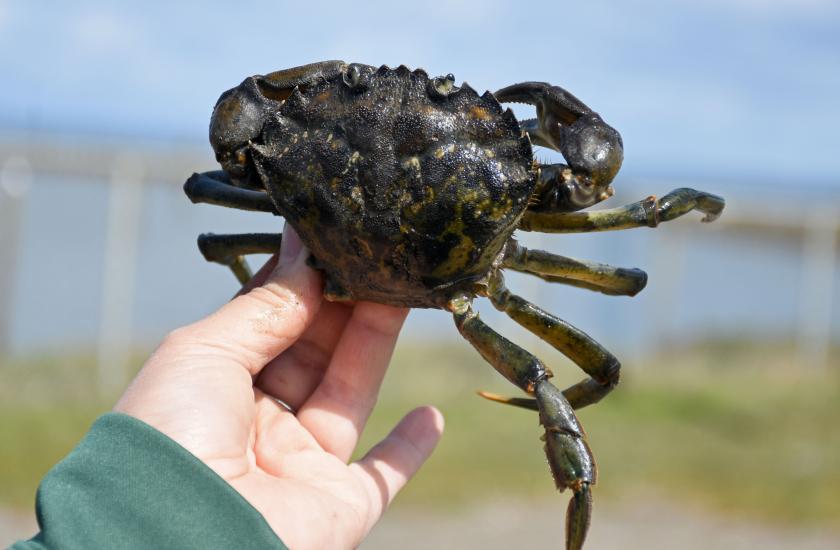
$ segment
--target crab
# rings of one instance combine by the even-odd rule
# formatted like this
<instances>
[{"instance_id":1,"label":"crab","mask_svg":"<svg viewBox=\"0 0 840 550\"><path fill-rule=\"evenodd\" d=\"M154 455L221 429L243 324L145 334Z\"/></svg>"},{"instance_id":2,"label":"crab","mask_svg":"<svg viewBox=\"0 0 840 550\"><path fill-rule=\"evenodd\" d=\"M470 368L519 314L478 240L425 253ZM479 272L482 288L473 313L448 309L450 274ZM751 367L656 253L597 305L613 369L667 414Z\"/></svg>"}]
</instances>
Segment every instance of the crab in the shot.
<instances>
[{"instance_id":1,"label":"crab","mask_svg":"<svg viewBox=\"0 0 840 550\"><path fill-rule=\"evenodd\" d=\"M575 410L599 401L618 384L620 364L615 356L581 330L506 289L501 271L508 269L610 295L634 296L646 286L646 272L579 260L524 247L513 236L515 230L570 233L653 227L695 210L705 214L703 221L712 221L724 210L723 198L688 188L679 188L658 199L653 196L619 208L581 211L612 196L612 182L624 160L621 135L575 96L560 87L541 82L525 82L480 95L465 83L457 86L453 74L432 78L423 70L327 61L246 78L240 85L222 94L213 111L209 139L222 170L191 175L184 188L191 201L281 215L297 232L312 254L308 262L323 273L325 298L336 301L367 300L398 306L442 309L451 312L458 330L499 373L532 397L509 398L482 392L489 399L538 411L549 466L558 490L572 490L566 517L566 549L582 548L590 522L596 465ZM551 372L539 358L497 333L474 313L472 301L480 296L561 352L585 372L586 379L562 391L550 382ZM281 234L200 235L199 248L207 260L229 266L243 285L252 275L243 256L254 253L274 253L280 246ZM541 164L534 160L532 144L561 152L567 164ZM536 106L537 118L520 121L499 102L518 102Z\"/></svg>"}]
</instances>

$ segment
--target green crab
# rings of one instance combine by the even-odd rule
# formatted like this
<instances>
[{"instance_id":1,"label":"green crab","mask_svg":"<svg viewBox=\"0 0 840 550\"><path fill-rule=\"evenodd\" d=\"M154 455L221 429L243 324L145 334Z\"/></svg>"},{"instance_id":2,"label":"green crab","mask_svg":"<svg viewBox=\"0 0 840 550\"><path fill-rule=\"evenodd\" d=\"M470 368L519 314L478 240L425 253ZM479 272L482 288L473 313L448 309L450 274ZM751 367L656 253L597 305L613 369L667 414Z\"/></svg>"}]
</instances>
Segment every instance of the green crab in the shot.
<instances>
[{"instance_id":1,"label":"green crab","mask_svg":"<svg viewBox=\"0 0 840 550\"><path fill-rule=\"evenodd\" d=\"M498 372L533 398L509 398L483 393L489 399L537 410L545 433L545 451L557 488L572 491L566 522L566 548L581 549L589 526L596 465L574 410L599 401L617 385L621 364L611 353L579 329L507 290L501 271L509 269L607 294L633 296L644 288L648 276L642 271L583 261L523 247L513 237L515 230L570 233L653 227L696 209L710 222L724 210L722 197L686 188L617 208L590 212L580 211L610 197L624 155L621 135L581 101L560 87L540 82L526 82L479 95L465 83L457 86L452 74L431 79L425 71L326 61L248 78L219 98L210 123L210 141L223 170L192 175L184 186L190 200L284 216L311 251L310 263L323 273L327 300L368 300L405 307L440 308L451 312L458 330ZM541 360L491 329L471 308L476 296L488 297L495 307L566 355L585 372L588 378L562 391L549 382L550 373ZM270 234L214 235L200 235L199 247L206 259L229 266L243 284L251 275L243 255L276 252L282 236ZM568 164L539 164L533 159L532 144L560 151ZM538 117L521 122L499 102L518 102L535 105Z\"/></svg>"}]
</instances>

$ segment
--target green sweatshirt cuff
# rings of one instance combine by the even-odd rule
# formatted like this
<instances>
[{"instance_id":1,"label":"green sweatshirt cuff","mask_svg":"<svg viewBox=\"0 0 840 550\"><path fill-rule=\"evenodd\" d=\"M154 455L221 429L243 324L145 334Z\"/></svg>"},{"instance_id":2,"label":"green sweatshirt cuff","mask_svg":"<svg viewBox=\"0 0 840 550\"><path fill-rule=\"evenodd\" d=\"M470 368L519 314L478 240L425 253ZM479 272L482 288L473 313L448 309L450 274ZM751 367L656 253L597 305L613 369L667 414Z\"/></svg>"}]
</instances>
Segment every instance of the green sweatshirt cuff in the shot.
<instances>
[{"instance_id":1,"label":"green sweatshirt cuff","mask_svg":"<svg viewBox=\"0 0 840 550\"><path fill-rule=\"evenodd\" d=\"M156 548L247 549L286 548L259 512L212 470L181 446L144 422L123 414L110 413L99 418L78 446L43 479L37 493L36 506L40 533L29 541L17 543L12 549L51 548L85 548L143 549Z\"/></svg>"}]
</instances>

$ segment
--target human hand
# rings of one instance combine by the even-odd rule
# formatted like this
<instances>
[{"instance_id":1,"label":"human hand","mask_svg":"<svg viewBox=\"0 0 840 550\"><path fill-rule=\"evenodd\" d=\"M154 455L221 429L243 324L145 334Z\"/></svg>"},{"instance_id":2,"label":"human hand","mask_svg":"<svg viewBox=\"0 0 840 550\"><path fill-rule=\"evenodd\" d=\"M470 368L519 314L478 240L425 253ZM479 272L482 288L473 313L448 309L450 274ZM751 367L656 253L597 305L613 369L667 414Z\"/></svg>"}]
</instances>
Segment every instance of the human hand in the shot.
<instances>
[{"instance_id":1,"label":"human hand","mask_svg":"<svg viewBox=\"0 0 840 550\"><path fill-rule=\"evenodd\" d=\"M423 407L413 410L360 461L348 464L374 403L407 310L365 302L349 305L323 301L320 277L304 263L308 253L291 227L286 225L279 260L275 255L236 298L207 318L172 332L147 362L114 409L144 421L183 446L228 482L264 516L270 526L291 549L357 547L401 488L430 455L442 435L443 418L435 408ZM289 405L296 414L281 406L274 397Z\"/></svg>"}]
</instances>

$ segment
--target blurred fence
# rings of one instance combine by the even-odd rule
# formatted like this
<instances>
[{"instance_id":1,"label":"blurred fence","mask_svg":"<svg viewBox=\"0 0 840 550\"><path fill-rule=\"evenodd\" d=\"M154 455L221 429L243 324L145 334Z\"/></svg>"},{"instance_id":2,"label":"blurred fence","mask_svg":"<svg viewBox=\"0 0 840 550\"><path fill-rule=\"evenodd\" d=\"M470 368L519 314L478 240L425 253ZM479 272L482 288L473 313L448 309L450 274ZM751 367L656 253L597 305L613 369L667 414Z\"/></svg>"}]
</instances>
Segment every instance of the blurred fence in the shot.
<instances>
[{"instance_id":1,"label":"blurred fence","mask_svg":"<svg viewBox=\"0 0 840 550\"><path fill-rule=\"evenodd\" d=\"M30 197L31 184L40 177L69 178L100 183L108 188L101 271L101 298L97 353L101 369L99 382L104 389L121 382L120 370L125 365L132 340L132 325L140 233L144 209L144 189L165 182L171 189L193 171L213 168L212 160L206 147L152 143L87 141L72 137L16 135L0 137L0 257L4 266L0 273L0 354L9 350L17 272L15 268L21 250L22 214ZM838 260L837 255L840 212L837 205L829 201L806 210L794 208L786 202L766 199L730 202L723 217L715 223L718 236L751 235L797 248L796 260L800 274L795 283L779 282L789 292L796 292L799 312L795 330L800 359L803 364L826 365L832 338L832 319ZM656 302L666 307L678 301L684 274L682 257L692 250L692 239L701 238L698 231L686 231L688 224L673 223L668 230L657 234L654 258L659 283ZM668 330L668 315L664 313L648 337L659 341ZM717 189L721 187L707 183L695 187Z\"/></svg>"},{"instance_id":2,"label":"blurred fence","mask_svg":"<svg viewBox=\"0 0 840 550\"><path fill-rule=\"evenodd\" d=\"M52 140L48 137L6 136L0 140L0 255L3 259L4 269L0 271L0 355L9 349L12 319L16 261L21 233L22 211L33 180L45 175L61 178L79 178L108 186L108 201L104 261L102 267L102 291L97 349L98 385L103 392L109 392L122 383L131 352L135 278L143 201L143 187L154 182L180 181L197 168L208 164L208 154L196 148L167 145L163 148L135 142L105 144L101 142L85 143L66 137Z\"/></svg>"}]
</instances>

